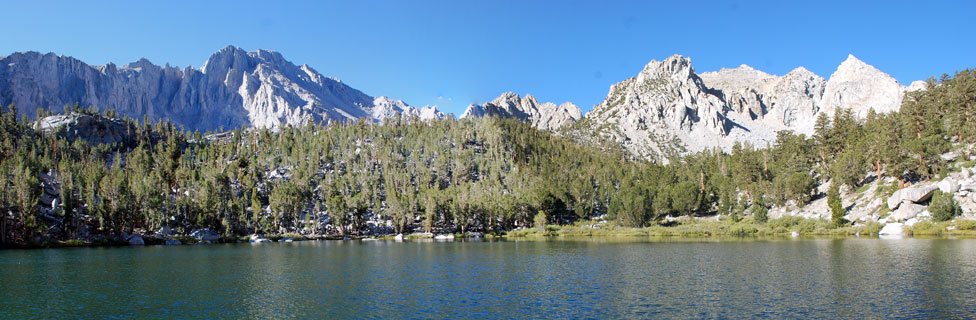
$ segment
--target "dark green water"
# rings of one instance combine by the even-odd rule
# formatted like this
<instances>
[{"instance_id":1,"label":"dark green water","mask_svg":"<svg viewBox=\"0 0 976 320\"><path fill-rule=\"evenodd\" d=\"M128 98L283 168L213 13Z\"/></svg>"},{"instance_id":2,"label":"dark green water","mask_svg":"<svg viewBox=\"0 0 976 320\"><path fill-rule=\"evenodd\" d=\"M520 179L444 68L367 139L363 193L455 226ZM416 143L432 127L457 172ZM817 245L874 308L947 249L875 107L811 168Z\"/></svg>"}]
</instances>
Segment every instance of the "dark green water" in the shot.
<instances>
[{"instance_id":1,"label":"dark green water","mask_svg":"<svg viewBox=\"0 0 976 320\"><path fill-rule=\"evenodd\" d=\"M828 239L824 240L613 242L595 240L515 242L360 242L344 241L163 247L92 248L0 251L0 318L374 318L890 318L976 318L976 240L966 239Z\"/></svg>"}]
</instances>

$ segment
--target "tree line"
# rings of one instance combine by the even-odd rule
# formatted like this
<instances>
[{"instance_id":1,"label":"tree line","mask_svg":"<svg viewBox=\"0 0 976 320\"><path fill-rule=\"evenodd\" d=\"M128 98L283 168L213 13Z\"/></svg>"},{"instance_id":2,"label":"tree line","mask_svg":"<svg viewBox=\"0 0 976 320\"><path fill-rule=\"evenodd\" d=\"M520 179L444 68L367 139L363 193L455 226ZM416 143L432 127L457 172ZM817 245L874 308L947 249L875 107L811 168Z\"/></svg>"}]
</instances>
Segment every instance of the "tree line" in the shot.
<instances>
[{"instance_id":1,"label":"tree line","mask_svg":"<svg viewBox=\"0 0 976 320\"><path fill-rule=\"evenodd\" d=\"M721 214L735 221L748 217L762 223L771 205L803 205L817 197L816 187L829 181L854 187L888 175L904 184L945 174L945 161L940 156L954 144L967 145L975 142L976 73L967 70L929 80L926 90L907 93L900 111L883 115L871 112L862 120L846 109L818 116L813 137L782 131L770 146L735 145L730 152L711 150L673 159L667 166L633 159L618 146L584 144L512 119L494 118L424 121L414 118L392 118L380 124L367 120L288 127L277 130L243 128L211 133L187 132L169 123L118 119L126 138L111 144L93 144L60 130L43 130L27 117L18 118L14 105L2 109L0 124L0 244L114 235L142 230L152 232L165 226L185 232L206 227L227 236L288 233L353 235L371 232L497 232L540 224L568 224L584 219L608 219L625 226L642 227L658 223L666 216ZM115 113L75 107L66 107L66 114L116 118Z\"/></svg>"}]
</instances>

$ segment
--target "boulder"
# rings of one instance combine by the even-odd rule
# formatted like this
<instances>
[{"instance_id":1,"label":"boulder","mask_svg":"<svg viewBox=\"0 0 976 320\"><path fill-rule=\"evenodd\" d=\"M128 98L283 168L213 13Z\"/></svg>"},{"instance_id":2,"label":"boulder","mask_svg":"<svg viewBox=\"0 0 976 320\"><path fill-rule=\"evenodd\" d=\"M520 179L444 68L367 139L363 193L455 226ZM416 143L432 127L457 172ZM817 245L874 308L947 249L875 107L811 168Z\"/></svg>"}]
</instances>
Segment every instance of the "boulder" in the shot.
<instances>
[{"instance_id":1,"label":"boulder","mask_svg":"<svg viewBox=\"0 0 976 320\"><path fill-rule=\"evenodd\" d=\"M271 240L267 239L255 234L252 234L249 239L249 242L252 243L260 243L271 242Z\"/></svg>"},{"instance_id":2,"label":"boulder","mask_svg":"<svg viewBox=\"0 0 976 320\"><path fill-rule=\"evenodd\" d=\"M199 229L191 232L191 236L201 241L216 241L220 239L220 235L212 230L204 228L206 229Z\"/></svg>"},{"instance_id":3,"label":"boulder","mask_svg":"<svg viewBox=\"0 0 976 320\"><path fill-rule=\"evenodd\" d=\"M279 242L291 242L295 241L291 238L282 238L277 241Z\"/></svg>"},{"instance_id":4,"label":"boulder","mask_svg":"<svg viewBox=\"0 0 976 320\"><path fill-rule=\"evenodd\" d=\"M402 233L400 233L395 236L394 240L400 242L398 241L403 241L404 239L404 237Z\"/></svg>"},{"instance_id":5,"label":"boulder","mask_svg":"<svg viewBox=\"0 0 976 320\"><path fill-rule=\"evenodd\" d=\"M167 226L163 226L157 231L157 235L161 237L166 238L171 237L177 234L177 232L169 227Z\"/></svg>"},{"instance_id":6,"label":"boulder","mask_svg":"<svg viewBox=\"0 0 976 320\"><path fill-rule=\"evenodd\" d=\"M959 191L960 187L959 183L952 178L945 178L936 185L942 192L947 193L954 193Z\"/></svg>"},{"instance_id":7,"label":"boulder","mask_svg":"<svg viewBox=\"0 0 976 320\"><path fill-rule=\"evenodd\" d=\"M444 235L446 234L439 234L434 237L435 240L452 240L454 239L454 235L450 234Z\"/></svg>"},{"instance_id":8,"label":"boulder","mask_svg":"<svg viewBox=\"0 0 976 320\"><path fill-rule=\"evenodd\" d=\"M950 162L954 161L959 158L960 154L959 155L958 149L957 151L953 151L945 153L940 155L940 158L948 162Z\"/></svg>"},{"instance_id":9,"label":"boulder","mask_svg":"<svg viewBox=\"0 0 976 320\"><path fill-rule=\"evenodd\" d=\"M909 226L909 227L913 226L919 222L919 219L917 218L909 218L911 219L907 219L904 223L905 226Z\"/></svg>"},{"instance_id":10,"label":"boulder","mask_svg":"<svg viewBox=\"0 0 976 320\"><path fill-rule=\"evenodd\" d=\"M970 192L976 192L976 184L969 183L967 184L961 184L960 186L960 190L962 190Z\"/></svg>"},{"instance_id":11,"label":"boulder","mask_svg":"<svg viewBox=\"0 0 976 320\"><path fill-rule=\"evenodd\" d=\"M879 235L891 235L902 236L907 234L904 229L904 225L901 223L888 223L879 231Z\"/></svg>"},{"instance_id":12,"label":"boulder","mask_svg":"<svg viewBox=\"0 0 976 320\"><path fill-rule=\"evenodd\" d=\"M182 245L182 243L180 240L176 239L168 239L170 240L166 240L164 244L167 245Z\"/></svg>"},{"instance_id":13,"label":"boulder","mask_svg":"<svg viewBox=\"0 0 976 320\"><path fill-rule=\"evenodd\" d=\"M128 237L127 242L131 245L145 245L144 239L140 236L138 235L132 235Z\"/></svg>"},{"instance_id":14,"label":"boulder","mask_svg":"<svg viewBox=\"0 0 976 320\"><path fill-rule=\"evenodd\" d=\"M889 209L894 210L899 207L900 204L904 202L920 203L929 200L933 195L935 190L939 189L939 187L932 185L927 185L923 186L916 186L904 188L896 191L888 198L887 203Z\"/></svg>"},{"instance_id":15,"label":"boulder","mask_svg":"<svg viewBox=\"0 0 976 320\"><path fill-rule=\"evenodd\" d=\"M904 221L909 219L914 218L920 213L926 210L926 207L924 206L906 202L900 205L898 209L893 212L888 218L889 220L894 221Z\"/></svg>"}]
</instances>

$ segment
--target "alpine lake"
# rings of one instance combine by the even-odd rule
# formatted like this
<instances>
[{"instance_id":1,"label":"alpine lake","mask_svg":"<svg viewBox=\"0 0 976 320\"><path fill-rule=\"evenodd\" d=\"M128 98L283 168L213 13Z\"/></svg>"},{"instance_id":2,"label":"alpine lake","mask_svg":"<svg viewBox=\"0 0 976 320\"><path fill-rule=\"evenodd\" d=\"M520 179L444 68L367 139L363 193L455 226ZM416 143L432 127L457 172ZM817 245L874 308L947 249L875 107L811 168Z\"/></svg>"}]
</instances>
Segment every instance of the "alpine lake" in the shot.
<instances>
[{"instance_id":1,"label":"alpine lake","mask_svg":"<svg viewBox=\"0 0 976 320\"><path fill-rule=\"evenodd\" d=\"M587 318L603 319L634 318L927 318L976 318L976 239L782 238L589 238L523 241L509 240L475 241L311 241L287 243L0 250L0 319L186 318L266 318L380 319Z\"/></svg>"}]
</instances>

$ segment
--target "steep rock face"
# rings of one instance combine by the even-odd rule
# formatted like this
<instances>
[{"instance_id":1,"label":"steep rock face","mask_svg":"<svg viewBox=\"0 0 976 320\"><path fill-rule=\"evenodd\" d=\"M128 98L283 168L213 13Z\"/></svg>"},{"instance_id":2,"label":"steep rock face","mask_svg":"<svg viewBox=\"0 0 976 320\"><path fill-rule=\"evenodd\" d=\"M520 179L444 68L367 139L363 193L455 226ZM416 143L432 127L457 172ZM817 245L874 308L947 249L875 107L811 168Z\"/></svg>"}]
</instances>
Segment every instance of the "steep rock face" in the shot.
<instances>
[{"instance_id":1,"label":"steep rock face","mask_svg":"<svg viewBox=\"0 0 976 320\"><path fill-rule=\"evenodd\" d=\"M334 79L325 77L307 65L297 66L286 60L278 52L263 50L247 52L239 48L229 46L212 55L200 69L164 67L157 66L144 59L118 67L111 63L103 66L90 66L74 58L33 52L15 53L0 60L0 103L5 105L14 102L24 114L33 115L39 107L60 110L62 105L79 103L84 106L97 106L100 110L115 109L119 114L139 118L144 115L151 121L167 119L190 130L208 130L246 126L276 128L285 125L355 119L385 112L375 110L390 107L377 104L375 99ZM396 110L414 110L407 106ZM433 109L432 115L440 114Z\"/></svg>"},{"instance_id":2,"label":"steep rock face","mask_svg":"<svg viewBox=\"0 0 976 320\"><path fill-rule=\"evenodd\" d=\"M831 115L837 107L854 109L856 115L863 118L870 108L878 112L891 112L899 108L904 91L925 89L924 83L913 83L910 88L903 87L892 78L852 56L842 63L828 81L800 66L783 76L772 75L744 66L696 75L688 58L676 55L660 62L651 61L637 76L611 86L608 97L588 114L584 135L597 135L619 143L640 158L665 161L669 156L715 148L728 150L737 142L748 143L756 147L763 147L775 142L777 132L788 129L798 133L812 134L815 120L820 113Z\"/></svg>"},{"instance_id":3,"label":"steep rock face","mask_svg":"<svg viewBox=\"0 0 976 320\"><path fill-rule=\"evenodd\" d=\"M733 124L725 116L726 106L720 92L710 90L694 71L688 58L676 55L661 61L651 61L637 76L612 86L606 99L586 115L599 129L594 133L619 142L640 157L658 159L684 152L689 147L697 149L695 145L703 142L696 137L709 137L716 139L726 136Z\"/></svg>"},{"instance_id":4,"label":"steep rock face","mask_svg":"<svg viewBox=\"0 0 976 320\"><path fill-rule=\"evenodd\" d=\"M856 58L850 54L832 75L826 85L822 103L822 109L832 115L836 108L845 108L852 109L856 115L863 118L869 109L882 113L897 111L900 107L902 98L906 89L890 76Z\"/></svg>"},{"instance_id":5,"label":"steep rock face","mask_svg":"<svg viewBox=\"0 0 976 320\"><path fill-rule=\"evenodd\" d=\"M801 66L779 78L773 90L774 96L771 105L778 120L786 127L795 128L797 132L812 133L812 128L818 113L822 95L826 85L826 80Z\"/></svg>"},{"instance_id":6,"label":"steep rock face","mask_svg":"<svg viewBox=\"0 0 976 320\"><path fill-rule=\"evenodd\" d=\"M558 106L553 103L539 103L532 95L527 95L523 98L511 92L507 92L495 99L482 105L470 104L460 118L495 116L514 118L531 123L535 128L552 131L577 121L582 118L582 112L577 106L569 102L564 103Z\"/></svg>"},{"instance_id":7,"label":"steep rock face","mask_svg":"<svg viewBox=\"0 0 976 320\"><path fill-rule=\"evenodd\" d=\"M773 118L765 121L772 125L776 125L801 131L812 127L824 89L825 80L801 66L781 77L773 76L745 65L735 69L723 69L717 72L704 72L701 76L707 86L722 92L726 102L733 111L748 115L751 120L763 119L772 114Z\"/></svg>"},{"instance_id":8,"label":"steep rock face","mask_svg":"<svg viewBox=\"0 0 976 320\"><path fill-rule=\"evenodd\" d=\"M721 92L731 111L748 116L747 120L742 122L758 121L776 130L788 129L805 133L812 131L813 123L819 110L818 106L825 87L825 80L800 66L782 77L770 75L743 65L735 69L723 69L717 72L706 72L701 75L707 86Z\"/></svg>"}]
</instances>

